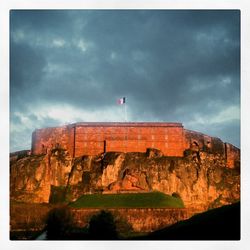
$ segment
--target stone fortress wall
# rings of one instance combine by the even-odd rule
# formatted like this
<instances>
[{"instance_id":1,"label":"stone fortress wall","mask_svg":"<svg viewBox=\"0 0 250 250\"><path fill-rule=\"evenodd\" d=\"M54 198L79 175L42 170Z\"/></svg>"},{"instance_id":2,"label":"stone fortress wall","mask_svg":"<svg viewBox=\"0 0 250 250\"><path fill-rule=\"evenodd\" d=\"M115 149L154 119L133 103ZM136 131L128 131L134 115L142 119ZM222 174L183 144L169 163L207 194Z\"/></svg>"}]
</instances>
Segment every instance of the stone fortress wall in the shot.
<instances>
[{"instance_id":1,"label":"stone fortress wall","mask_svg":"<svg viewBox=\"0 0 250 250\"><path fill-rule=\"evenodd\" d=\"M149 122L129 122L125 123L117 122L81 122L60 127L37 129L32 133L32 144L31 153L36 155L46 153L53 148L58 147L66 149L72 157L77 157L83 155L95 155L111 151L126 152L145 152L147 148L155 148L161 150L165 156L171 156L182 157L185 150L190 149L194 151L204 150L208 152L219 154L225 156L227 167L233 167L237 165L240 159L240 150L229 143L224 143L218 138L213 137L197 132L185 129L181 123Z\"/></svg>"}]
</instances>

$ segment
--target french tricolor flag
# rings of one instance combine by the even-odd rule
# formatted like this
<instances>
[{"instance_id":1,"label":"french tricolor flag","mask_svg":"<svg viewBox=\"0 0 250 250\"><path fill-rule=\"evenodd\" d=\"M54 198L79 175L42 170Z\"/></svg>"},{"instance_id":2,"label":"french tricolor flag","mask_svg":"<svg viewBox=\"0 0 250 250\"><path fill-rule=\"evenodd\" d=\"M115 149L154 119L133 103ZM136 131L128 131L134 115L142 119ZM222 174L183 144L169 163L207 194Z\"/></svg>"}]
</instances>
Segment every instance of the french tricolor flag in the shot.
<instances>
[{"instance_id":1,"label":"french tricolor flag","mask_svg":"<svg viewBox=\"0 0 250 250\"><path fill-rule=\"evenodd\" d=\"M122 98L117 100L117 104L121 104L119 105L125 104L125 102L126 98L124 97Z\"/></svg>"}]
</instances>

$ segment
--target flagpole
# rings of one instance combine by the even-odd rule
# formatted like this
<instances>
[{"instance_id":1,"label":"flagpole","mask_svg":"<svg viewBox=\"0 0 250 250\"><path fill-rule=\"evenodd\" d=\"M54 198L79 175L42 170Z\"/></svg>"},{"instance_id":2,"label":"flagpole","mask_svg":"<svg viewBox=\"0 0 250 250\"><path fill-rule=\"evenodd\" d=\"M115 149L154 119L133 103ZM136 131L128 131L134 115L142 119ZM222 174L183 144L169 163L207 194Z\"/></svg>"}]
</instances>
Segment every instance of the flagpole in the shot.
<instances>
[{"instance_id":1,"label":"flagpole","mask_svg":"<svg viewBox=\"0 0 250 250\"><path fill-rule=\"evenodd\" d=\"M127 122L127 113L126 106L126 102L125 100L124 106L125 118L125 122Z\"/></svg>"},{"instance_id":2,"label":"flagpole","mask_svg":"<svg viewBox=\"0 0 250 250\"><path fill-rule=\"evenodd\" d=\"M117 103L123 106L124 106L124 121L127 122L127 112L126 101L126 97L125 97L118 99Z\"/></svg>"}]
</instances>

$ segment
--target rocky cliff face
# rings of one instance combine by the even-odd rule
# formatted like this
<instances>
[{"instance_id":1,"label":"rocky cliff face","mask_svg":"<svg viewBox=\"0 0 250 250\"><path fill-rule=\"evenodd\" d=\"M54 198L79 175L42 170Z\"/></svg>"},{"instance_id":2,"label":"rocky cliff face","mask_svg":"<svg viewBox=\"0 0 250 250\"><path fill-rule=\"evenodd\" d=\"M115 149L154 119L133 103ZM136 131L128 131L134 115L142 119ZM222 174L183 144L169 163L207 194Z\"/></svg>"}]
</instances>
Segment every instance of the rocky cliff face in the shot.
<instances>
[{"instance_id":1,"label":"rocky cliff face","mask_svg":"<svg viewBox=\"0 0 250 250\"><path fill-rule=\"evenodd\" d=\"M167 157L162 155L161 152L155 149L148 149L146 153L125 153L109 152L104 155L86 156L71 158L67 151L57 148L46 154L37 156L31 155L22 156L22 157L11 156L10 173L10 190L11 198L18 201L42 203L40 202L53 202L65 200L72 201L86 193L93 193L98 192L105 193L128 192L140 192L157 190L169 194L179 195L183 200L186 207L200 208L201 210L205 210L210 207L216 207L235 202L240 199L240 170L238 165L233 168L227 168L225 160L220 154L213 154L203 151L191 150L187 150L184 157Z\"/></svg>"}]
</instances>

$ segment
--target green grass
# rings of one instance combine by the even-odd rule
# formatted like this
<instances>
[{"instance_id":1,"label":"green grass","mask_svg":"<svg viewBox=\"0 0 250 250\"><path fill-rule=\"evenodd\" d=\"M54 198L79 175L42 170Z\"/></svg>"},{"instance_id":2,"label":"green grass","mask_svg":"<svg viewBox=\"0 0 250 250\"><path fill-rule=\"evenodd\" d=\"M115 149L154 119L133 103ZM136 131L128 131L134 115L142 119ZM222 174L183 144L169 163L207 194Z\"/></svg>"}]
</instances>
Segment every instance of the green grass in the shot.
<instances>
[{"instance_id":1,"label":"green grass","mask_svg":"<svg viewBox=\"0 0 250 250\"><path fill-rule=\"evenodd\" d=\"M147 193L134 193L112 194L92 194L84 195L74 202L70 204L71 207L78 208L183 208L184 206L183 201L179 198L174 197L160 192L149 192Z\"/></svg>"}]
</instances>

